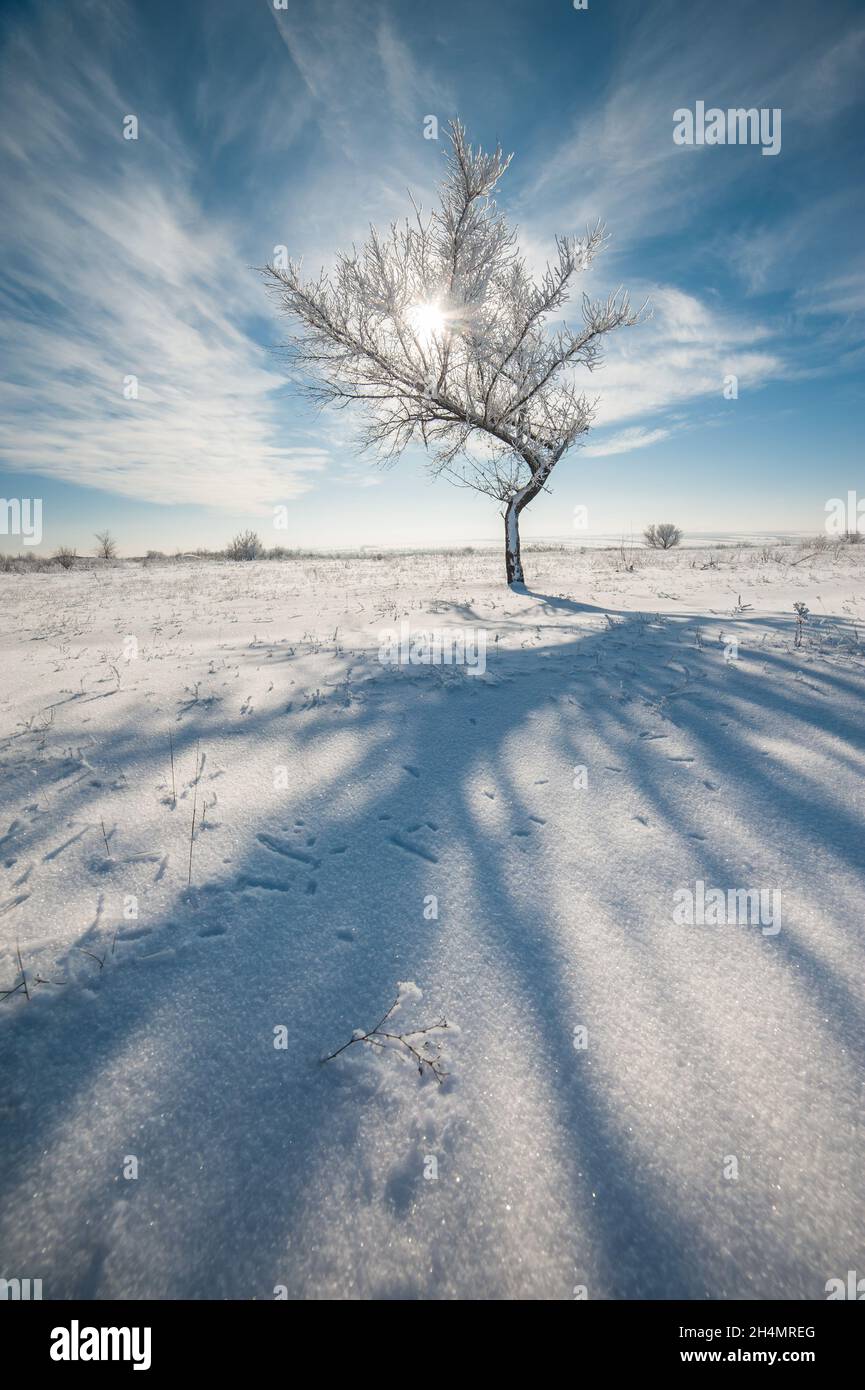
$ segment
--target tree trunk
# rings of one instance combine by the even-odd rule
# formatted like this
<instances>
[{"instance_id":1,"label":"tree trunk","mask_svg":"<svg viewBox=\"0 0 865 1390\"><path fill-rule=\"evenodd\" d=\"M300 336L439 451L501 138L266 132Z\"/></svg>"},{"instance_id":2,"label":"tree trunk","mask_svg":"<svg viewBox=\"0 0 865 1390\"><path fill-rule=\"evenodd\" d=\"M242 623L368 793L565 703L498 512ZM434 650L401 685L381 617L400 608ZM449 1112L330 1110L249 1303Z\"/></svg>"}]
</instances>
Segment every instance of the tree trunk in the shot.
<instances>
[{"instance_id":1,"label":"tree trunk","mask_svg":"<svg viewBox=\"0 0 865 1390\"><path fill-rule=\"evenodd\" d=\"M520 554L519 516L524 507L542 490L562 451L554 454L547 451L545 458L540 463L535 456L528 454L522 455L531 470L531 477L524 487L510 498L504 515L505 525L505 551L507 584L525 583Z\"/></svg>"},{"instance_id":2,"label":"tree trunk","mask_svg":"<svg viewBox=\"0 0 865 1390\"><path fill-rule=\"evenodd\" d=\"M505 555L507 583L524 583L524 577L520 555L519 520L519 510L516 497L509 502L504 516L505 526Z\"/></svg>"}]
</instances>

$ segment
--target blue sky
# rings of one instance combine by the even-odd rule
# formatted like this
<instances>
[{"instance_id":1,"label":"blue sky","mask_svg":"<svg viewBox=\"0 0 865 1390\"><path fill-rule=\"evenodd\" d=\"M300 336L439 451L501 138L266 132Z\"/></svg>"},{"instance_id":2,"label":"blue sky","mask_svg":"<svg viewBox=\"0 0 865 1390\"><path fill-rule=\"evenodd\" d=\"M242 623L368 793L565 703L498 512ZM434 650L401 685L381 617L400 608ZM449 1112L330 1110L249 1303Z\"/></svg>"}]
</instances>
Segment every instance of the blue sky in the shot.
<instances>
[{"instance_id":1,"label":"blue sky","mask_svg":"<svg viewBox=\"0 0 865 1390\"><path fill-rule=\"evenodd\" d=\"M500 536L501 522L491 501L428 477L419 449L385 472L354 447L356 423L346 413L315 415L299 394L277 349L287 334L253 269L284 244L313 272L340 249L408 210L408 189L429 206L442 168L444 140L424 140L424 117L461 115L474 141L515 151L498 201L518 227L530 262L542 267L557 232L579 232L600 216L613 237L587 279L591 293L627 285L634 299L651 298L653 318L613 338L605 367L584 384L600 397L596 427L523 516L524 539L573 535L574 507L587 506L590 533L637 531L656 518L698 531L821 530L827 498L865 489L861 441L865 259L863 248L863 74L865 8L843 0L710 3L594 0L581 12L569 0L289 1L282 11L269 0L5 2L0 23L0 175L6 195L0 216L3 376L0 421L0 496L43 498L44 550L64 542L88 551L94 530L110 527L125 553L223 544L240 526L253 525L267 543L320 546L460 543ZM679 146L672 139L674 110L696 105L782 109L782 152L769 158L754 146ZM123 140L124 116L138 117L138 140ZM738 399L723 398L724 376L737 374ZM287 507L288 528L274 531L273 507ZM127 377L138 377L138 400L123 399ZM17 538L0 536L0 549L19 549Z\"/></svg>"}]
</instances>

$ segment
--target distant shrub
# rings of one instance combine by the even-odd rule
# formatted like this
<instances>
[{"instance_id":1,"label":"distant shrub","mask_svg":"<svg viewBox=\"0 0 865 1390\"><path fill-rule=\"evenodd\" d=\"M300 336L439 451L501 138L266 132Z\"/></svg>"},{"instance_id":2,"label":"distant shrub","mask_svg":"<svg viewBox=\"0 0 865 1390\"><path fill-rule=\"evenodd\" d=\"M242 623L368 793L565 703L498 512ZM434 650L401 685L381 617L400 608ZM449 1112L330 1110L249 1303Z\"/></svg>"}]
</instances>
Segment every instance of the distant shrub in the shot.
<instances>
[{"instance_id":1,"label":"distant shrub","mask_svg":"<svg viewBox=\"0 0 865 1390\"><path fill-rule=\"evenodd\" d=\"M643 534L647 545L651 548L667 550L678 545L682 538L682 531L672 523L653 523L646 528Z\"/></svg>"},{"instance_id":2,"label":"distant shrub","mask_svg":"<svg viewBox=\"0 0 865 1390\"><path fill-rule=\"evenodd\" d=\"M263 547L260 538L257 533L251 530L247 530L236 535L228 545L226 553L229 559L237 561L250 561L256 559L262 552Z\"/></svg>"},{"instance_id":3,"label":"distant shrub","mask_svg":"<svg viewBox=\"0 0 865 1390\"><path fill-rule=\"evenodd\" d=\"M54 554L54 560L61 565L64 570L70 570L74 567L77 556L76 549L65 546L59 546Z\"/></svg>"},{"instance_id":4,"label":"distant shrub","mask_svg":"<svg viewBox=\"0 0 865 1390\"><path fill-rule=\"evenodd\" d=\"M10 555L0 556L0 572L21 574L42 572L55 570L57 558L35 554L31 549L17 555Z\"/></svg>"},{"instance_id":5,"label":"distant shrub","mask_svg":"<svg viewBox=\"0 0 865 1390\"><path fill-rule=\"evenodd\" d=\"M96 554L98 558L109 560L116 558L116 543L108 530L99 533L95 533L95 538L97 542Z\"/></svg>"}]
</instances>

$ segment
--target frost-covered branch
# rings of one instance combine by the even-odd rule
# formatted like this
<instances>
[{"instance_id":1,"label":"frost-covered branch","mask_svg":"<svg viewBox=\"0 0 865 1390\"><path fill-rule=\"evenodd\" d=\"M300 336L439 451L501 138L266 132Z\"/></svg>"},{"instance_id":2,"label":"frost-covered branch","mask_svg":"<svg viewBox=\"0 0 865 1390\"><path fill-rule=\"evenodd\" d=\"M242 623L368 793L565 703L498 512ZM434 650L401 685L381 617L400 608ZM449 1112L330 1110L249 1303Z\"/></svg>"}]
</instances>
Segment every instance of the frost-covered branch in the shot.
<instances>
[{"instance_id":1,"label":"frost-covered branch","mask_svg":"<svg viewBox=\"0 0 865 1390\"><path fill-rule=\"evenodd\" d=\"M413 216L381 233L372 227L364 246L338 255L333 269L305 282L299 262L265 268L267 282L297 327L290 348L314 398L323 404L363 406L367 419L360 443L394 460L413 441L429 451L433 470L519 510L541 490L558 459L591 427L595 405L578 388L572 373L580 366L593 370L600 363L605 335L639 320L624 290L597 301L582 295L578 328L563 322L551 333L546 322L566 309L576 275L586 270L608 239L601 223L581 236L557 237L555 259L536 280L517 250L515 237L492 197L511 160L498 146L490 155L471 146L461 123L454 120L439 206L427 216L413 203Z\"/></svg>"}]
</instances>

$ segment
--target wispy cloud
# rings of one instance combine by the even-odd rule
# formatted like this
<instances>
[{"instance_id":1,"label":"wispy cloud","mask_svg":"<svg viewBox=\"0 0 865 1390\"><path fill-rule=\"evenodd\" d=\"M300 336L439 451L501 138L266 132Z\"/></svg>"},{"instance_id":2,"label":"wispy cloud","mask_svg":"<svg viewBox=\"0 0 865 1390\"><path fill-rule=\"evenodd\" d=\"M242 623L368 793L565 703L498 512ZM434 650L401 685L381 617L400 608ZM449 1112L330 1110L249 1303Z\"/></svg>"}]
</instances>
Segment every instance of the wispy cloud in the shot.
<instances>
[{"instance_id":1,"label":"wispy cloud","mask_svg":"<svg viewBox=\"0 0 865 1390\"><path fill-rule=\"evenodd\" d=\"M729 377L735 377L738 391L752 390L791 373L783 353L771 350L771 334L768 326L720 312L694 296L672 287L656 287L651 291L652 317L612 339L604 366L591 376L585 392L598 398L596 424L601 427L640 417L650 417L668 409L704 399L721 399ZM593 452L621 452L593 444Z\"/></svg>"},{"instance_id":2,"label":"wispy cloud","mask_svg":"<svg viewBox=\"0 0 865 1390\"><path fill-rule=\"evenodd\" d=\"M423 140L423 117L462 114L476 142L504 138L517 156L499 197L532 266L542 267L558 232L580 231L587 220L606 219L614 240L586 278L590 294L605 294L622 279L636 301L649 294L654 316L638 328L612 335L605 366L579 383L599 404L586 454L600 458L659 445L685 428L730 415L722 390L732 375L743 397L773 382L832 380L862 361L861 181L855 177L855 126L865 25L839 0L830 11L791 0L796 22L779 28L770 10L735 0L724 6L620 0L614 27L589 37L584 15L523 28L519 54L509 36L519 14L484 0L466 23L458 0L419 10L390 0L307 0L284 10L219 0L188 16L160 0L145 8L124 0L96 0L74 11L35 0L4 18L6 45L0 64L0 173L7 196L0 212L0 343L12 365L1 391L0 459L8 466L152 502L215 504L250 514L306 492L303 525L320 508L322 528L330 524L324 478L350 500L383 480L372 458L356 456L357 417L327 414L314 419L267 346L287 333L248 266L265 262L284 243L313 273L377 225L406 214L409 189L428 206L441 171L444 142ZM672 112L695 102L783 106L784 152L768 161L751 149L687 149L672 143ZM571 42L573 83L538 95L537 72L555 62ZM121 120L131 110L141 120L141 139L122 141ZM124 378L138 378L138 399L123 399Z\"/></svg>"},{"instance_id":3,"label":"wispy cloud","mask_svg":"<svg viewBox=\"0 0 865 1390\"><path fill-rule=\"evenodd\" d=\"M70 18L53 14L34 42L23 38L9 46L4 57L1 167L4 186L13 193L0 224L6 251L1 340L12 367L2 393L0 450L7 465L148 501L197 504L255 511L303 491L328 455L300 437L286 445L276 401L286 381L245 327L254 282L226 227L199 205L193 191L193 166L157 103L138 105L139 140L122 139L122 121L128 110L111 76L109 52L90 58ZM72 48L82 64L67 61Z\"/></svg>"},{"instance_id":4,"label":"wispy cloud","mask_svg":"<svg viewBox=\"0 0 865 1390\"><path fill-rule=\"evenodd\" d=\"M670 428L661 428L650 430L640 427L630 427L598 443L590 444L582 450L583 456L602 457L628 453L653 445L669 437L672 432Z\"/></svg>"}]
</instances>

